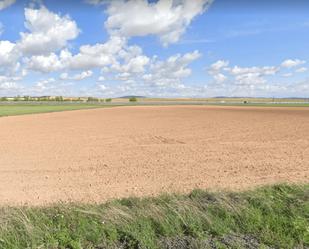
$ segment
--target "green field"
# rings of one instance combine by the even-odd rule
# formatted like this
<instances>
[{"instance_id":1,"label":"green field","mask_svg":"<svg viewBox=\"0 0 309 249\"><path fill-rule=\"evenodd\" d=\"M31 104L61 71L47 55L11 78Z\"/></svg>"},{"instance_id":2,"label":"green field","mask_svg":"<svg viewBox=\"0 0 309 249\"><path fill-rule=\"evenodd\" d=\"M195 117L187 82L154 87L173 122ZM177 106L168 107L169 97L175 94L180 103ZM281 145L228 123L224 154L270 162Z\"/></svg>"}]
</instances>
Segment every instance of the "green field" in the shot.
<instances>
[{"instance_id":1,"label":"green field","mask_svg":"<svg viewBox=\"0 0 309 249\"><path fill-rule=\"evenodd\" d=\"M99 108L104 107L103 105L87 104L37 104L33 105L29 104L22 104L18 104L4 105L0 105L0 117L3 116L11 116L16 115L31 114L40 113L55 112L64 111L75 110L86 109Z\"/></svg>"},{"instance_id":2,"label":"green field","mask_svg":"<svg viewBox=\"0 0 309 249\"><path fill-rule=\"evenodd\" d=\"M277 185L240 193L213 193L200 190L196 190L187 195L165 195L160 197L139 199L135 198L117 200L101 205L91 205L63 204L47 207L0 207L0 248L12 249L27 248L97 248L238 248L309 248L309 185Z\"/></svg>"}]
</instances>

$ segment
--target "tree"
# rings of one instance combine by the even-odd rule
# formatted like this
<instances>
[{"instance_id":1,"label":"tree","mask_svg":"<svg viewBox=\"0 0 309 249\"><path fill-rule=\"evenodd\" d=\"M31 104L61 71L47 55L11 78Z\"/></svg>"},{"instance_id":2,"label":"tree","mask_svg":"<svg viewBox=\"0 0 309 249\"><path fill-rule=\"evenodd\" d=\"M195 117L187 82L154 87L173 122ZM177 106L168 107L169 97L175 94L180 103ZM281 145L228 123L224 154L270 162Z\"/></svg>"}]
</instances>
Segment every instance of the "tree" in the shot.
<instances>
[{"instance_id":1,"label":"tree","mask_svg":"<svg viewBox=\"0 0 309 249\"><path fill-rule=\"evenodd\" d=\"M131 102L137 102L137 98L135 97L130 97L129 100Z\"/></svg>"},{"instance_id":2,"label":"tree","mask_svg":"<svg viewBox=\"0 0 309 249\"><path fill-rule=\"evenodd\" d=\"M87 102L97 102L100 100L98 98L90 97L88 97Z\"/></svg>"},{"instance_id":3,"label":"tree","mask_svg":"<svg viewBox=\"0 0 309 249\"><path fill-rule=\"evenodd\" d=\"M55 101L63 101L63 97L61 96L56 96L55 99Z\"/></svg>"}]
</instances>

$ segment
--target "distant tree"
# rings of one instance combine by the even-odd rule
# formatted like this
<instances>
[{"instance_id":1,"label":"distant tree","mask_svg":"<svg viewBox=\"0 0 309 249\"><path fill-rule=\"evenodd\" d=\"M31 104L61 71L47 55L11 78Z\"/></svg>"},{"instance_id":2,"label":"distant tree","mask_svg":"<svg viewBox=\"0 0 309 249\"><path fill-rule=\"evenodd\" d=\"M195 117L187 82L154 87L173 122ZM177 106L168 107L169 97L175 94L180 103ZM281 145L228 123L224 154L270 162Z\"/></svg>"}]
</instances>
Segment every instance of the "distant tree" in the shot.
<instances>
[{"instance_id":1,"label":"distant tree","mask_svg":"<svg viewBox=\"0 0 309 249\"><path fill-rule=\"evenodd\" d=\"M50 97L48 96L40 96L42 97L38 97L38 101L50 101Z\"/></svg>"},{"instance_id":2,"label":"distant tree","mask_svg":"<svg viewBox=\"0 0 309 249\"><path fill-rule=\"evenodd\" d=\"M56 96L55 99L55 101L59 101L57 102L63 101L63 97L61 96Z\"/></svg>"},{"instance_id":3,"label":"distant tree","mask_svg":"<svg viewBox=\"0 0 309 249\"><path fill-rule=\"evenodd\" d=\"M131 102L137 102L137 98L135 97L130 97L129 100Z\"/></svg>"},{"instance_id":4,"label":"distant tree","mask_svg":"<svg viewBox=\"0 0 309 249\"><path fill-rule=\"evenodd\" d=\"M8 101L8 98L6 97L1 97L0 101Z\"/></svg>"},{"instance_id":5,"label":"distant tree","mask_svg":"<svg viewBox=\"0 0 309 249\"><path fill-rule=\"evenodd\" d=\"M98 98L92 97L88 97L87 102L97 102L100 100Z\"/></svg>"},{"instance_id":6,"label":"distant tree","mask_svg":"<svg viewBox=\"0 0 309 249\"><path fill-rule=\"evenodd\" d=\"M105 98L105 102L112 102L112 99L111 98L107 98L106 100Z\"/></svg>"}]
</instances>

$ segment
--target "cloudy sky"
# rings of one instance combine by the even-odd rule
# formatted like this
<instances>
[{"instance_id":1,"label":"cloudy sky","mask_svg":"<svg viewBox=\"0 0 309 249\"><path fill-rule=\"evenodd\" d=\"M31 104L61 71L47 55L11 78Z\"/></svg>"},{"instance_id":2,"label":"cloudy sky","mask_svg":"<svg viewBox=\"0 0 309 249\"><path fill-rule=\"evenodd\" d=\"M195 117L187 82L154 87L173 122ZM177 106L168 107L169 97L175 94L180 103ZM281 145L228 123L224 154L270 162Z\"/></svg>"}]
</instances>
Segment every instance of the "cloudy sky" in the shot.
<instances>
[{"instance_id":1,"label":"cloudy sky","mask_svg":"<svg viewBox=\"0 0 309 249\"><path fill-rule=\"evenodd\" d=\"M50 95L114 97L126 95L140 95L158 97L203 97L220 96L309 97L309 1L303 0L163 0L154 1L138 0L64 0L60 1L50 0L0 0L0 96L25 95Z\"/></svg>"}]
</instances>

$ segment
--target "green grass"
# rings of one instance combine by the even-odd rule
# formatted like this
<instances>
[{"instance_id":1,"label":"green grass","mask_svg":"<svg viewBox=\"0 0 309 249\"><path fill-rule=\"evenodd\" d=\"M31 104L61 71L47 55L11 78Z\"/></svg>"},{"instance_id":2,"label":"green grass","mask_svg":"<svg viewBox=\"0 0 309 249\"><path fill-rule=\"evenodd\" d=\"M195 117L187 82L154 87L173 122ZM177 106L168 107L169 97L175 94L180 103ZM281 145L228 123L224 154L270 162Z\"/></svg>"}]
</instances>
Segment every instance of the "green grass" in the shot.
<instances>
[{"instance_id":1,"label":"green grass","mask_svg":"<svg viewBox=\"0 0 309 249\"><path fill-rule=\"evenodd\" d=\"M117 200L105 204L97 205L61 204L49 207L4 207L0 209L0 248L13 249L18 248L157 248L297 248L309 247L309 185L277 185L240 193L212 193L200 190L196 190L187 195L165 195L153 198L145 198L141 199L133 198Z\"/></svg>"},{"instance_id":2,"label":"green grass","mask_svg":"<svg viewBox=\"0 0 309 249\"><path fill-rule=\"evenodd\" d=\"M3 116L11 116L16 115L31 114L40 113L55 112L73 110L88 109L104 107L106 107L102 105L86 104L33 104L35 105L27 104L13 104L9 105L0 105L0 117Z\"/></svg>"}]
</instances>

